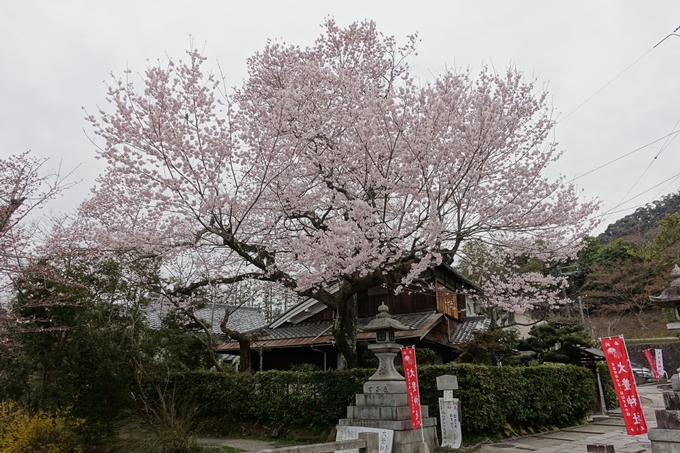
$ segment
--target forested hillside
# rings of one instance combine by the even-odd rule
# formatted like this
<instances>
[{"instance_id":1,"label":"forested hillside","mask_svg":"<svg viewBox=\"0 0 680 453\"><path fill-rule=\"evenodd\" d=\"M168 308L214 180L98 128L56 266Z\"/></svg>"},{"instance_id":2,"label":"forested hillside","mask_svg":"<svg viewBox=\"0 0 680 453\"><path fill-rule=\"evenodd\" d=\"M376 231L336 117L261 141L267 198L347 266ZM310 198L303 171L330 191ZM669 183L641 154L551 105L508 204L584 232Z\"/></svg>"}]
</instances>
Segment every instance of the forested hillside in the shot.
<instances>
[{"instance_id":1,"label":"forested hillside","mask_svg":"<svg viewBox=\"0 0 680 453\"><path fill-rule=\"evenodd\" d=\"M634 319L634 337L664 336L668 334L660 311L652 307L649 297L658 294L669 285L669 273L675 263L680 262L680 192L653 202L610 225L602 235L585 239L587 245L579 252L578 274L570 279L569 295L573 299L581 298L594 325L599 317L606 325L606 331L596 333L593 325L593 335L609 335L623 333L620 329ZM650 327L657 324L660 329Z\"/></svg>"},{"instance_id":2,"label":"forested hillside","mask_svg":"<svg viewBox=\"0 0 680 453\"><path fill-rule=\"evenodd\" d=\"M600 234L598 238L603 245L619 238L641 245L653 238L658 228L658 221L663 220L667 215L680 212L680 192L668 195L639 208L633 213L626 216L609 225L604 233Z\"/></svg>"}]
</instances>

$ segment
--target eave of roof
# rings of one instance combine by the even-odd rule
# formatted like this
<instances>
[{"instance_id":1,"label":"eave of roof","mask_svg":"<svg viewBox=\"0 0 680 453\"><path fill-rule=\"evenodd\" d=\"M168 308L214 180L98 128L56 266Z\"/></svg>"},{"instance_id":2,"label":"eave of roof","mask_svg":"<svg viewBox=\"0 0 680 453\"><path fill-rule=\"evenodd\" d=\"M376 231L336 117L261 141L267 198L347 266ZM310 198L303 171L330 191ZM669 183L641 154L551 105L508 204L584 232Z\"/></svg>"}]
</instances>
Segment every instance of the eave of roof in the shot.
<instances>
[{"instance_id":1,"label":"eave of roof","mask_svg":"<svg viewBox=\"0 0 680 453\"><path fill-rule=\"evenodd\" d=\"M302 336L293 336L285 338L263 338L252 343L252 348L274 348L316 346L331 346L335 344L335 340L329 329L333 325L330 321L316 323L302 324L295 326L289 326L288 329L297 329ZM411 320L411 326L416 328L411 330L395 332L395 340L415 338L422 339L445 317L442 313L430 312L421 313L402 315L394 315L395 318L406 318ZM217 351L231 351L240 349L238 343L231 341L217 347ZM358 330L357 335L357 340L367 341L375 338L375 333ZM368 323L373 318L363 318L357 321L359 327ZM265 329L268 334L275 334L276 329Z\"/></svg>"},{"instance_id":2,"label":"eave of roof","mask_svg":"<svg viewBox=\"0 0 680 453\"><path fill-rule=\"evenodd\" d=\"M307 318L322 311L328 307L326 305L316 300L310 298L303 301L296 305L285 313L280 316L269 325L269 328L275 329L281 326L287 322L291 322L296 316L307 313Z\"/></svg>"},{"instance_id":3,"label":"eave of roof","mask_svg":"<svg viewBox=\"0 0 680 453\"><path fill-rule=\"evenodd\" d=\"M448 271L452 273L466 284L473 287L481 296L484 292L481 287L464 276L459 272L454 269L454 268L447 264L441 264L439 267L445 268Z\"/></svg>"},{"instance_id":4,"label":"eave of roof","mask_svg":"<svg viewBox=\"0 0 680 453\"><path fill-rule=\"evenodd\" d=\"M462 324L457 325L451 336L451 341L454 345L458 345L466 343L470 341L474 338L474 332L488 330L491 322L490 320L484 316L467 316Z\"/></svg>"}]
</instances>

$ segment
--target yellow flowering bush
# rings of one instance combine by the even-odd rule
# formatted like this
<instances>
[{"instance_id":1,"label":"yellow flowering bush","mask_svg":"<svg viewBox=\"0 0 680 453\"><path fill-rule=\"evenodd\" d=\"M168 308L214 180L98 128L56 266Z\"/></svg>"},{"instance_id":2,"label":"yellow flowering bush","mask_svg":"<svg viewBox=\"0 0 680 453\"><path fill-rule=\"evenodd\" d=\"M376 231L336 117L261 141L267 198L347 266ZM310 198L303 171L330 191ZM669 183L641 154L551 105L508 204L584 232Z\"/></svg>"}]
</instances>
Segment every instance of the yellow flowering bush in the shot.
<instances>
[{"instance_id":1,"label":"yellow flowering bush","mask_svg":"<svg viewBox=\"0 0 680 453\"><path fill-rule=\"evenodd\" d=\"M83 424L84 420L71 417L66 413L49 414L42 411L29 412L13 403L2 401L0 405L0 453L83 453L80 443L74 429Z\"/></svg>"}]
</instances>

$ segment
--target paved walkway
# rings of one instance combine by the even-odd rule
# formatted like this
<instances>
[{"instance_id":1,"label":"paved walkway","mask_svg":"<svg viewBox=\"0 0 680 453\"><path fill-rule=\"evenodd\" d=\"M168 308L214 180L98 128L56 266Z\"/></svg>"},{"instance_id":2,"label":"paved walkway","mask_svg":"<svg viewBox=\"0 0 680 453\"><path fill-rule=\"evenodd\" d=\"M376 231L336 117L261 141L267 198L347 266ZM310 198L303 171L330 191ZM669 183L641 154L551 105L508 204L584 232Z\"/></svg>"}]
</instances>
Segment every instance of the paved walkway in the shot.
<instances>
[{"instance_id":1,"label":"paved walkway","mask_svg":"<svg viewBox=\"0 0 680 453\"><path fill-rule=\"evenodd\" d=\"M211 438L205 437L196 439L200 445L211 446L227 446L248 452L252 452L289 446L289 444L281 441L267 441L255 439L239 439L217 438Z\"/></svg>"},{"instance_id":2,"label":"paved walkway","mask_svg":"<svg viewBox=\"0 0 680 453\"><path fill-rule=\"evenodd\" d=\"M553 432L534 435L483 445L476 453L498 453L518 451L542 453L585 453L587 444L610 444L614 446L616 453L644 453L651 452L651 444L647 435L631 436L626 435L624 423L619 414L606 418L599 418L588 424ZM654 409L664 409L662 390L655 384L645 384L637 387L648 428L656 428Z\"/></svg>"},{"instance_id":3,"label":"paved walkway","mask_svg":"<svg viewBox=\"0 0 680 453\"><path fill-rule=\"evenodd\" d=\"M623 419L615 414L607 418L599 418L588 424L552 432L527 436L483 445L475 453L535 452L540 453L586 453L586 444L610 444L614 445L616 453L651 453L651 445L647 435L631 436L626 435ZM662 391L656 384L646 384L637 387L642 404L648 428L656 427L654 409L664 409ZM228 446L251 452L287 446L284 442L271 442L252 439L231 439L201 438L198 443L205 445Z\"/></svg>"}]
</instances>

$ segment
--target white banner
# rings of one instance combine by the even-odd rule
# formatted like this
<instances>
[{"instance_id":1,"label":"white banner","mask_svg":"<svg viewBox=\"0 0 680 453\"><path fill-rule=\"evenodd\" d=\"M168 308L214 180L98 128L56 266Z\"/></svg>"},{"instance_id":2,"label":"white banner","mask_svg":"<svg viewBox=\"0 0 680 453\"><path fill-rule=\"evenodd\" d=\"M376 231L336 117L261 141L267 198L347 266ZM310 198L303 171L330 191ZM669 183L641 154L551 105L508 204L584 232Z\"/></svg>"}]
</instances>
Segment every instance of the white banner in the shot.
<instances>
[{"instance_id":1,"label":"white banner","mask_svg":"<svg viewBox=\"0 0 680 453\"><path fill-rule=\"evenodd\" d=\"M392 451L394 432L393 430L364 427L344 426L337 426L336 441L353 440L358 439L359 432L369 432L378 433L379 437L379 453L391 453ZM353 449L349 450L343 450L334 453L359 453L359 449Z\"/></svg>"},{"instance_id":2,"label":"white banner","mask_svg":"<svg viewBox=\"0 0 680 453\"><path fill-rule=\"evenodd\" d=\"M461 447L462 438L460 420L460 411L459 400L455 398L451 400L446 400L443 398L439 398L440 420L442 436L442 447L457 449Z\"/></svg>"},{"instance_id":3,"label":"white banner","mask_svg":"<svg viewBox=\"0 0 680 453\"><path fill-rule=\"evenodd\" d=\"M657 371L659 375L664 376L665 374L663 365L663 361L662 350L660 349L655 349L655 359Z\"/></svg>"}]
</instances>

